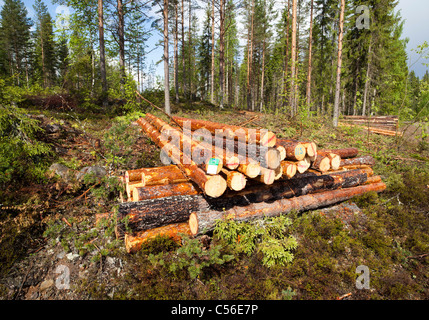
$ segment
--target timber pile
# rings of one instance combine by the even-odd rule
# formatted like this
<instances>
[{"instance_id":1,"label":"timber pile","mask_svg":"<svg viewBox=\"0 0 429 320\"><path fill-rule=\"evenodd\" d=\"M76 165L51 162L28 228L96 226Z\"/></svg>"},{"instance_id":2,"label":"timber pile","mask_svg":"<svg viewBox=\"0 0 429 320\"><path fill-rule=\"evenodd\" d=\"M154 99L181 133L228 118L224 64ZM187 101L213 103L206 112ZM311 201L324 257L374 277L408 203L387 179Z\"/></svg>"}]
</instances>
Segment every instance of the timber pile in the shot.
<instances>
[{"instance_id":1,"label":"timber pile","mask_svg":"<svg viewBox=\"0 0 429 320\"><path fill-rule=\"evenodd\" d=\"M344 119L342 119L341 125L356 126L365 126L369 132L384 135L391 136L402 135L402 131L398 128L398 117L396 116L344 116Z\"/></svg>"},{"instance_id":2,"label":"timber pile","mask_svg":"<svg viewBox=\"0 0 429 320\"><path fill-rule=\"evenodd\" d=\"M143 118L136 121L145 133L168 155L173 164L161 167L127 170L123 179L126 189L127 199L119 205L116 233L118 237L124 238L126 250L131 253L138 251L144 242L158 235L168 235L179 242L181 233L194 236L213 230L217 219L229 218L244 221L287 213L292 210L303 211L325 207L371 191L380 192L386 188L379 176L374 176L372 168L375 162L371 156L360 156L357 148L319 150L314 142L289 139L278 139L274 133L267 130L256 130L207 121L173 117L174 127L149 113Z\"/></svg>"}]
</instances>

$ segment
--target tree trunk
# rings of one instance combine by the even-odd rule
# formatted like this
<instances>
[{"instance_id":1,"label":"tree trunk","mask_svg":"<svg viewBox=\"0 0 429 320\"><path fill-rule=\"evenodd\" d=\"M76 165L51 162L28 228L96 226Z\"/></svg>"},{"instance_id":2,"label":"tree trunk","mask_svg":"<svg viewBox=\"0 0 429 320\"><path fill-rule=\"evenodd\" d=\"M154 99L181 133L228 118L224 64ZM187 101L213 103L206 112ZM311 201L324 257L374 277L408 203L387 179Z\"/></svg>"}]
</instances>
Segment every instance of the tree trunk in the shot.
<instances>
[{"instance_id":1,"label":"tree trunk","mask_svg":"<svg viewBox=\"0 0 429 320\"><path fill-rule=\"evenodd\" d=\"M215 0L212 0L212 29L211 33L212 31L211 47L212 45L211 51L212 49L211 56L211 96L210 100L213 105L215 103L214 98L214 79L215 73L214 75L215 59L215 40L214 42L215 36Z\"/></svg>"},{"instance_id":2,"label":"tree trunk","mask_svg":"<svg viewBox=\"0 0 429 320\"><path fill-rule=\"evenodd\" d=\"M101 93L103 101L103 108L106 108L108 104L107 87L106 63L106 59L104 45L104 28L103 5L103 0L98 0L98 36L100 47L100 69L101 85L102 93Z\"/></svg>"},{"instance_id":3,"label":"tree trunk","mask_svg":"<svg viewBox=\"0 0 429 320\"><path fill-rule=\"evenodd\" d=\"M171 165L167 166L164 166L152 168L145 168L125 171L125 183L137 181L145 185L171 184L172 183L184 182L188 180L181 170L175 165Z\"/></svg>"},{"instance_id":4,"label":"tree trunk","mask_svg":"<svg viewBox=\"0 0 429 320\"><path fill-rule=\"evenodd\" d=\"M254 111L252 88L253 86L253 76L252 72L253 56L253 41L254 35L253 36L254 27L253 25L254 21L254 0L252 0L251 9L251 20L250 29L248 33L248 42L247 71L247 109L250 110Z\"/></svg>"},{"instance_id":5,"label":"tree trunk","mask_svg":"<svg viewBox=\"0 0 429 320\"><path fill-rule=\"evenodd\" d=\"M341 76L342 54L342 46L344 27L344 18L345 4L345 0L341 0L341 6L339 26L338 47L337 67L336 76L336 85L335 96L334 107L333 124L334 128L338 126L339 111L339 105L341 85Z\"/></svg>"},{"instance_id":6,"label":"tree trunk","mask_svg":"<svg viewBox=\"0 0 429 320\"><path fill-rule=\"evenodd\" d=\"M168 8L169 4L168 0L164 0L163 16L164 20L164 57L163 55L164 63L164 90L165 108L165 112L169 115L171 115L170 101L170 97L169 93L170 89L169 84L169 64L168 41Z\"/></svg>"},{"instance_id":7,"label":"tree trunk","mask_svg":"<svg viewBox=\"0 0 429 320\"><path fill-rule=\"evenodd\" d=\"M308 112L310 115L311 107L311 85L312 65L312 47L313 17L313 4L314 0L311 0L310 9L310 24L309 29L308 60L307 85L306 90L307 106Z\"/></svg>"},{"instance_id":8,"label":"tree trunk","mask_svg":"<svg viewBox=\"0 0 429 320\"><path fill-rule=\"evenodd\" d=\"M371 184L336 190L331 190L314 194L304 195L298 197L294 197L290 199L282 199L267 203L266 202L252 203L246 206L236 206L230 209L222 211L211 210L207 211L200 211L194 212L190 215L189 220L190 230L193 235L197 235L214 229L217 220L222 219L233 219L237 221L247 221L257 219L261 219L264 217L271 217L289 213L293 210L300 212L311 210L341 202L362 194L372 191L379 192L385 190L386 186L384 183Z\"/></svg>"},{"instance_id":9,"label":"tree trunk","mask_svg":"<svg viewBox=\"0 0 429 320\"><path fill-rule=\"evenodd\" d=\"M126 77L125 72L125 24L124 17L123 4L122 0L117 0L118 20L118 31L119 53L119 62L121 77L121 91L124 92L125 78Z\"/></svg>"},{"instance_id":10,"label":"tree trunk","mask_svg":"<svg viewBox=\"0 0 429 320\"><path fill-rule=\"evenodd\" d=\"M224 103L224 79L225 61L224 57L225 39L224 41L225 33L225 0L220 0L219 9L220 23L219 46L219 106L222 110L223 109Z\"/></svg>"},{"instance_id":11,"label":"tree trunk","mask_svg":"<svg viewBox=\"0 0 429 320\"><path fill-rule=\"evenodd\" d=\"M176 104L179 103L179 89L178 68L179 68L178 61L178 32L179 34L178 27L178 2L177 0L174 4L175 16L175 28L174 49L174 74L175 94L175 100Z\"/></svg>"},{"instance_id":12,"label":"tree trunk","mask_svg":"<svg viewBox=\"0 0 429 320\"><path fill-rule=\"evenodd\" d=\"M362 116L366 116L366 107L368 94L369 90L370 82L370 77L371 59L372 54L371 49L371 43L370 43L368 51L368 62L366 75L364 91L363 103L362 110Z\"/></svg>"},{"instance_id":13,"label":"tree trunk","mask_svg":"<svg viewBox=\"0 0 429 320\"><path fill-rule=\"evenodd\" d=\"M296 94L297 94L295 85L296 79L295 80L296 74L296 49L297 41L296 43L297 35L297 0L292 0L292 23L291 56L291 80L290 99L291 113L292 117L296 117L296 104L295 106L296 98Z\"/></svg>"},{"instance_id":14,"label":"tree trunk","mask_svg":"<svg viewBox=\"0 0 429 320\"><path fill-rule=\"evenodd\" d=\"M185 40L184 21L184 12L185 8L184 4L184 0L181 0L181 41L182 45L181 50L182 57L181 55L182 65L182 88L183 94L185 97L187 92L186 85L186 74L185 55Z\"/></svg>"}]
</instances>

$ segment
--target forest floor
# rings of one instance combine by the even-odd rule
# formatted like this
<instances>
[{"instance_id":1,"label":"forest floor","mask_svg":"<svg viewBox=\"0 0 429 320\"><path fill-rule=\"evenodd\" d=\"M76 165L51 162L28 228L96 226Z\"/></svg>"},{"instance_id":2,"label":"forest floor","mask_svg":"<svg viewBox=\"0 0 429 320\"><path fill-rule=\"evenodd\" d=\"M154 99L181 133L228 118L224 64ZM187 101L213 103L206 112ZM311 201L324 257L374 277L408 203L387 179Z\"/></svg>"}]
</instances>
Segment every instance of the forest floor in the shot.
<instances>
[{"instance_id":1,"label":"forest floor","mask_svg":"<svg viewBox=\"0 0 429 320\"><path fill-rule=\"evenodd\" d=\"M380 136L355 127L332 128L330 119L318 117L302 123L288 120L284 115L239 112L235 110L219 110L208 105L193 102L191 107L182 104L173 108L175 114L239 125L256 116L249 126L260 126L276 132L279 137L292 137L315 141L320 148L356 147L364 154L372 155L377 161L373 171L387 184L387 190L380 194L367 194L330 209L318 210L291 215L292 223L288 230L299 241L292 262L284 266L265 267L259 254L244 255L233 252L226 246L221 249L236 256L233 260L221 265L208 265L197 278L192 278L186 270L172 272L151 260L149 255L161 252L174 255L178 246L164 237L152 241L136 254L127 254L122 241L115 238L113 218L96 225L95 215L114 211L119 202L119 186L109 177L122 175L125 170L161 165L158 148L139 129L134 121L146 111L166 119L164 115L152 109L123 116L110 117L106 115L31 108L27 110L29 114L38 115L42 127L50 126L50 132L40 136L41 140L51 145L53 152L51 163L61 163L75 173L87 166L99 166L106 169L106 175L81 182L47 172L43 181L17 183L1 192L0 225L0 299L36 300L57 299L332 299L347 295L344 299L429 299L429 141L416 137L397 141L395 137ZM370 273L370 289L358 289L356 284L358 265L368 266Z\"/></svg>"}]
</instances>

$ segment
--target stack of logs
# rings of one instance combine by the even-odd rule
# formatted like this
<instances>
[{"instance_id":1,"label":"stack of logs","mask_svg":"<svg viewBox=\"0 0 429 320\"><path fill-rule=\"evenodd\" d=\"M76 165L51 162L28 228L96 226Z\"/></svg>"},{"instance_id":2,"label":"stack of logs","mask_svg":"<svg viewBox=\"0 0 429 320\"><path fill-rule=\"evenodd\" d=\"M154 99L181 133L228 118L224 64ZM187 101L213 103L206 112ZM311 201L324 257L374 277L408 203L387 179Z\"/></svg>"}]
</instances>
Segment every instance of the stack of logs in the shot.
<instances>
[{"instance_id":1,"label":"stack of logs","mask_svg":"<svg viewBox=\"0 0 429 320\"><path fill-rule=\"evenodd\" d=\"M374 176L372 168L376 161L370 156L358 156L359 151L355 148L331 150L318 150L315 142L286 139L278 139L274 133L267 130L256 130L207 121L172 117L175 127L150 114L137 121L141 128L174 164L168 166L130 170L125 173L124 181L128 200L119 205L116 233L118 237L124 237L126 250L131 253L140 250L143 243L159 235L165 235L179 241L182 234L196 236L213 230L218 219L232 218L239 222L284 214L294 210L299 212L328 206L371 191L380 192L386 188L379 176ZM209 134L217 137L221 132L223 139L207 139Z\"/></svg>"},{"instance_id":2,"label":"stack of logs","mask_svg":"<svg viewBox=\"0 0 429 320\"><path fill-rule=\"evenodd\" d=\"M402 131L399 130L398 121L398 117L396 116L344 116L344 119L342 119L341 125L354 126L366 126L368 131L373 133L390 136L402 135Z\"/></svg>"}]
</instances>

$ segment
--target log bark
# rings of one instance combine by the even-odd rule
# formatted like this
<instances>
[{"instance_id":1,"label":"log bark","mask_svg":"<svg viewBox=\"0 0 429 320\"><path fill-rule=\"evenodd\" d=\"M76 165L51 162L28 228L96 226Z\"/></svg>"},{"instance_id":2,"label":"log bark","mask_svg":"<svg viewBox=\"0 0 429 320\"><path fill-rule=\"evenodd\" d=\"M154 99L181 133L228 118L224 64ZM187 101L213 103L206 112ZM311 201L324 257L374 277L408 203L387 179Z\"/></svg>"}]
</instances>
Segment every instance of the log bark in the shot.
<instances>
[{"instance_id":1,"label":"log bark","mask_svg":"<svg viewBox=\"0 0 429 320\"><path fill-rule=\"evenodd\" d=\"M239 191L245 188L246 184L246 180L245 176L241 173L236 171L230 171L226 169L222 169L222 173L226 179L227 184L230 189L235 191Z\"/></svg>"},{"instance_id":2,"label":"log bark","mask_svg":"<svg viewBox=\"0 0 429 320\"><path fill-rule=\"evenodd\" d=\"M126 202L119 205L117 219L117 232L119 235L127 233L135 235L136 232L148 230L164 226L169 224L186 222L191 212L203 210L207 210L209 204L200 193L196 195L178 195L135 202Z\"/></svg>"},{"instance_id":3,"label":"log bark","mask_svg":"<svg viewBox=\"0 0 429 320\"><path fill-rule=\"evenodd\" d=\"M283 161L282 160L281 165L283 169L283 177L285 177L289 179L293 177L296 173L297 171L297 167L296 163L289 161Z\"/></svg>"},{"instance_id":4,"label":"log bark","mask_svg":"<svg viewBox=\"0 0 429 320\"><path fill-rule=\"evenodd\" d=\"M338 155L342 158L340 159L348 158L352 158L356 157L359 153L359 150L356 148L344 148L340 149L327 149L319 150L326 153L333 153Z\"/></svg>"},{"instance_id":5,"label":"log bark","mask_svg":"<svg viewBox=\"0 0 429 320\"><path fill-rule=\"evenodd\" d=\"M141 250L143 244L149 240L153 239L158 236L164 236L169 237L176 242L179 243L181 242L181 234L191 235L188 221L183 223L179 223L171 224L164 226L144 231L138 232L136 235L126 234L124 239L126 251L129 253L135 253Z\"/></svg>"},{"instance_id":6,"label":"log bark","mask_svg":"<svg viewBox=\"0 0 429 320\"><path fill-rule=\"evenodd\" d=\"M261 169L261 165L260 167L259 163L249 162L251 163L244 164L240 164L236 171L238 171L244 174L250 178L256 178L259 174L260 176Z\"/></svg>"},{"instance_id":7,"label":"log bark","mask_svg":"<svg viewBox=\"0 0 429 320\"><path fill-rule=\"evenodd\" d=\"M169 197L173 196L188 195L194 195L202 193L197 186L190 182L182 182L184 183L179 183L163 185L157 185L138 187L133 188L132 197L133 201L140 201L152 199Z\"/></svg>"},{"instance_id":8,"label":"log bark","mask_svg":"<svg viewBox=\"0 0 429 320\"><path fill-rule=\"evenodd\" d=\"M331 162L330 158L322 153L318 153L321 151L318 151L316 160L312 163L311 167L322 172L324 172L328 171L331 167Z\"/></svg>"},{"instance_id":9,"label":"log bark","mask_svg":"<svg viewBox=\"0 0 429 320\"><path fill-rule=\"evenodd\" d=\"M383 183L376 183L374 184L364 185L355 187L322 192L314 194L309 194L288 199L280 199L268 204L264 202L254 203L244 207L236 206L230 209L223 211L208 210L208 211L193 212L189 218L189 224L192 235L198 235L214 229L217 220L222 219L233 219L239 221L247 221L256 219L260 219L264 217L271 217L289 213L293 210L300 212L320 208L344 201L354 197L371 191L382 192L387 186Z\"/></svg>"},{"instance_id":10,"label":"log bark","mask_svg":"<svg viewBox=\"0 0 429 320\"><path fill-rule=\"evenodd\" d=\"M364 156L355 158L347 159L342 159L340 163L341 168L342 167L346 166L359 165L367 165L371 166L375 165L375 159L371 156Z\"/></svg>"},{"instance_id":11,"label":"log bark","mask_svg":"<svg viewBox=\"0 0 429 320\"><path fill-rule=\"evenodd\" d=\"M237 138L242 141L250 144L255 143L267 147L273 147L276 143L276 137L274 133L270 131L263 129L264 130L251 129L243 127L203 120L190 119L181 117L172 117L177 122L183 127L187 124L191 126L191 130L197 130L203 128L207 129L209 131L214 135L222 135L226 138L235 140Z\"/></svg>"},{"instance_id":12,"label":"log bark","mask_svg":"<svg viewBox=\"0 0 429 320\"><path fill-rule=\"evenodd\" d=\"M286 152L286 156L285 159L294 160L299 161L304 159L306 155L306 149L304 145L297 141L285 139L277 139L277 144L284 147Z\"/></svg>"},{"instance_id":13,"label":"log bark","mask_svg":"<svg viewBox=\"0 0 429 320\"><path fill-rule=\"evenodd\" d=\"M161 149L165 147L171 148L172 151L170 157L188 178L197 184L205 194L215 198L221 196L225 191L227 187L226 182L223 178L218 175L209 176L200 168L185 154L177 147L170 145L169 146L167 141L163 141L160 137L160 133L149 123L144 118L140 118L136 121L149 136ZM181 159L185 160L182 162L179 160Z\"/></svg>"},{"instance_id":14,"label":"log bark","mask_svg":"<svg viewBox=\"0 0 429 320\"><path fill-rule=\"evenodd\" d=\"M133 170L129 170L125 172L125 182L127 183L136 181L140 182L144 185L152 185L167 184L185 182L189 180L176 165L170 165L168 166L154 167L137 169Z\"/></svg>"}]
</instances>

